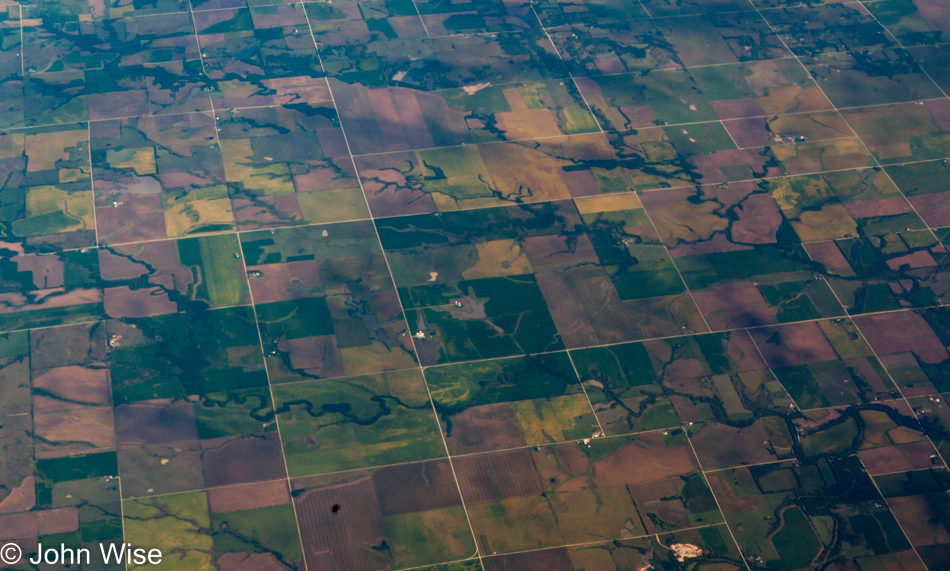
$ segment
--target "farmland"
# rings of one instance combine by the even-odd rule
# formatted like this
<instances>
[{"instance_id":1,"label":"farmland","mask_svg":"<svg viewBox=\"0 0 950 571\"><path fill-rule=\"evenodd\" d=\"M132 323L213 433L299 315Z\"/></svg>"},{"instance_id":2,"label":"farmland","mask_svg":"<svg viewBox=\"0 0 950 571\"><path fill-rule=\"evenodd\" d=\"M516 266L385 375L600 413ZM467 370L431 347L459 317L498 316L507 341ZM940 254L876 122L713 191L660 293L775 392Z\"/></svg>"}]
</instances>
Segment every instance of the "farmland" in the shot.
<instances>
[{"instance_id":1,"label":"farmland","mask_svg":"<svg viewBox=\"0 0 950 571\"><path fill-rule=\"evenodd\" d=\"M950 568L950 10L949 0L352 0L285 2L238 0L28 0L0 3L0 542L21 545L25 556L9 568L26 571L40 544L91 550L125 544L164 551L163 569L216 571L800 571L924 571Z\"/></svg>"}]
</instances>

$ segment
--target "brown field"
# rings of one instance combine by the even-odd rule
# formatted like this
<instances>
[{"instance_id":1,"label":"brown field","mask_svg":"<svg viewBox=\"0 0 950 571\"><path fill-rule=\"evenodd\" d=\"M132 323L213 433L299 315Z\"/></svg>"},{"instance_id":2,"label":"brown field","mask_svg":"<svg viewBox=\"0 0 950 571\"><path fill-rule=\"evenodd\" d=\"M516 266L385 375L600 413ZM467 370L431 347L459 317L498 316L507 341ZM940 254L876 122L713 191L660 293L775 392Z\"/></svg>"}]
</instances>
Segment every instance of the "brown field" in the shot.
<instances>
[{"instance_id":1,"label":"brown field","mask_svg":"<svg viewBox=\"0 0 950 571\"><path fill-rule=\"evenodd\" d=\"M729 336L726 349L727 353L730 358L738 363L737 370L740 373L765 369L767 365L762 359L750 335L747 333L735 333Z\"/></svg>"},{"instance_id":2,"label":"brown field","mask_svg":"<svg viewBox=\"0 0 950 571\"><path fill-rule=\"evenodd\" d=\"M749 246L735 243L730 241L724 232L718 232L711 235L710 239L699 240L694 237L685 242L669 248L670 255L673 258L696 255L702 255L710 253L717 253L746 250L750 249Z\"/></svg>"},{"instance_id":3,"label":"brown field","mask_svg":"<svg viewBox=\"0 0 950 571\"><path fill-rule=\"evenodd\" d=\"M157 242L150 242L143 244L128 244L121 246L116 246L115 250L121 254L134 258L155 267L152 280L170 289L177 283L189 284L194 280L190 268L181 265L178 259L178 247L174 240L162 240Z\"/></svg>"},{"instance_id":4,"label":"brown field","mask_svg":"<svg viewBox=\"0 0 950 571\"><path fill-rule=\"evenodd\" d=\"M643 206L639 196L635 194L607 194L594 197L584 197L575 199L575 204L578 212L582 215L643 209Z\"/></svg>"},{"instance_id":5,"label":"brown field","mask_svg":"<svg viewBox=\"0 0 950 571\"><path fill-rule=\"evenodd\" d=\"M663 498L676 495L683 483L682 475L675 475L656 480L633 484L628 484L627 487L635 501L639 504L659 501Z\"/></svg>"},{"instance_id":6,"label":"brown field","mask_svg":"<svg viewBox=\"0 0 950 571\"><path fill-rule=\"evenodd\" d=\"M530 188L531 194L523 199L528 202L556 200L570 198L572 194L564 180L562 168L571 164L570 160L561 159L547 153L563 153L571 159L577 153L584 153L579 141L574 141L564 149L546 147L535 149L519 144L492 144L479 146L479 152L495 186L503 195L517 195ZM592 149L586 154L601 155L589 158L594 159L610 160L615 158L609 149L604 149L600 141L590 141ZM537 110L550 113L549 109Z\"/></svg>"},{"instance_id":7,"label":"brown field","mask_svg":"<svg viewBox=\"0 0 950 571\"><path fill-rule=\"evenodd\" d=\"M773 324L777 319L777 309L769 306L755 285L741 283L723 285L693 292L693 298L712 329L726 329Z\"/></svg>"},{"instance_id":8,"label":"brown field","mask_svg":"<svg viewBox=\"0 0 950 571\"><path fill-rule=\"evenodd\" d=\"M675 478L638 486L627 487L639 510L644 514L642 518L647 533L654 533L672 528L684 528L691 527L691 519L685 505L681 499L674 497L682 484L682 480ZM658 527L654 521L654 516L665 523L663 527Z\"/></svg>"},{"instance_id":9,"label":"brown field","mask_svg":"<svg viewBox=\"0 0 950 571\"><path fill-rule=\"evenodd\" d=\"M735 488L726 480L733 476L742 483L749 484L754 488L755 484L747 469L737 469L732 475L728 472L707 475L710 486L723 512L729 514L738 514L759 509L765 505L764 498L758 494L740 497L735 495Z\"/></svg>"},{"instance_id":10,"label":"brown field","mask_svg":"<svg viewBox=\"0 0 950 571\"><path fill-rule=\"evenodd\" d=\"M809 241L826 240L850 237L857 234L857 223L849 214L846 206L836 202L831 202L816 210L805 210L800 212L791 223L796 233L802 241Z\"/></svg>"},{"instance_id":11,"label":"brown field","mask_svg":"<svg viewBox=\"0 0 950 571\"><path fill-rule=\"evenodd\" d=\"M197 439L197 432L191 403L183 401L172 403L167 400L144 401L133 404L121 404L115 408L115 423L119 443L136 444L155 444Z\"/></svg>"},{"instance_id":12,"label":"brown field","mask_svg":"<svg viewBox=\"0 0 950 571\"><path fill-rule=\"evenodd\" d=\"M899 444L898 447L914 466L915 469L931 467L933 463L930 456L935 453L935 449L929 441L922 440L917 442L911 442L904 444ZM899 440L894 438L895 441Z\"/></svg>"},{"instance_id":13,"label":"brown field","mask_svg":"<svg viewBox=\"0 0 950 571\"><path fill-rule=\"evenodd\" d=\"M704 376L702 368L702 364L699 360L691 359L680 359L669 365L670 373L665 375L662 381L663 386L670 388L679 393L697 396L707 396L709 393L700 377ZM688 375L683 378L676 378L677 373ZM690 370L698 367L698 371ZM684 367L680 365L689 365Z\"/></svg>"},{"instance_id":14,"label":"brown field","mask_svg":"<svg viewBox=\"0 0 950 571\"><path fill-rule=\"evenodd\" d=\"M717 101L710 102L710 105L716 114L721 120L745 118L766 115L766 112L758 105L754 99L746 98Z\"/></svg>"},{"instance_id":15,"label":"brown field","mask_svg":"<svg viewBox=\"0 0 950 571\"><path fill-rule=\"evenodd\" d=\"M187 198L171 204L165 211L165 226L169 236L178 237L199 232L201 227L206 224L233 226L234 220L230 200L226 197L211 199L203 199L193 200Z\"/></svg>"},{"instance_id":16,"label":"brown field","mask_svg":"<svg viewBox=\"0 0 950 571\"><path fill-rule=\"evenodd\" d=\"M212 98L212 104L215 111L231 108L242 107L254 107L272 104L273 98L267 95L260 95L258 86L251 83L242 81L238 79L230 79L232 80L219 81L218 86L221 96Z\"/></svg>"},{"instance_id":17,"label":"brown field","mask_svg":"<svg viewBox=\"0 0 950 571\"><path fill-rule=\"evenodd\" d=\"M399 37L404 37L424 35L424 29L420 20L414 15L412 16L400 16L387 18L390 24L397 33Z\"/></svg>"},{"instance_id":18,"label":"brown field","mask_svg":"<svg viewBox=\"0 0 950 571\"><path fill-rule=\"evenodd\" d=\"M64 286L64 265L58 256L19 255L13 258L19 272L31 272L34 287L38 289L46 289Z\"/></svg>"},{"instance_id":19,"label":"brown field","mask_svg":"<svg viewBox=\"0 0 950 571\"><path fill-rule=\"evenodd\" d=\"M677 247L683 242L688 243L711 239L714 233L722 231L729 227L729 221L715 213L720 206L711 201L695 205L686 200L696 192L693 188L679 189L645 193L641 198L644 206L656 225L661 239L670 249L674 256L689 255L689 252L679 252ZM739 246L733 246L734 249L739 249Z\"/></svg>"},{"instance_id":20,"label":"brown field","mask_svg":"<svg viewBox=\"0 0 950 571\"><path fill-rule=\"evenodd\" d=\"M700 396L708 394L702 379L705 375L703 362L697 359L679 357L674 358L670 345L663 340L647 340L642 343L657 358L666 363L662 376L656 379L666 386L675 387L676 392Z\"/></svg>"},{"instance_id":21,"label":"brown field","mask_svg":"<svg viewBox=\"0 0 950 571\"><path fill-rule=\"evenodd\" d=\"M556 454L562 449L571 449L580 451L575 447L571 446L560 446L554 449L555 454L555 458L551 458L549 454L545 454L539 461L543 463L538 469L538 473L545 493L555 492L560 493L567 493L591 489L591 483L587 477L576 477L566 473L566 469L560 466L555 462L559 461Z\"/></svg>"},{"instance_id":22,"label":"brown field","mask_svg":"<svg viewBox=\"0 0 950 571\"><path fill-rule=\"evenodd\" d=\"M928 135L939 129L935 123L935 115L942 116L948 106L946 100L927 102L921 107L912 102L845 111L844 115L857 133L882 163L891 163L912 159L913 153L910 139Z\"/></svg>"},{"instance_id":23,"label":"brown field","mask_svg":"<svg viewBox=\"0 0 950 571\"><path fill-rule=\"evenodd\" d=\"M334 335L329 335L285 340L282 339L280 349L286 349L282 346L285 342L292 368L304 370L308 374L323 378L339 377L344 375L343 361Z\"/></svg>"},{"instance_id":24,"label":"brown field","mask_svg":"<svg viewBox=\"0 0 950 571\"><path fill-rule=\"evenodd\" d=\"M693 445L704 469L709 470L725 468L770 461L777 458L769 449L769 437L760 420L756 422L747 428L736 428L719 424L708 424L699 433L692 437Z\"/></svg>"},{"instance_id":25,"label":"brown field","mask_svg":"<svg viewBox=\"0 0 950 571\"><path fill-rule=\"evenodd\" d=\"M698 176L698 182L702 184L719 184L727 182L728 178L722 169L728 167L747 166L752 171L758 173L764 172L765 176L772 177L780 176L781 172L773 167L765 168L766 158L758 149L731 149L705 155L690 156L689 163L693 165Z\"/></svg>"},{"instance_id":26,"label":"brown field","mask_svg":"<svg viewBox=\"0 0 950 571\"><path fill-rule=\"evenodd\" d=\"M542 490L535 466L530 452L525 449L489 455L487 459L490 465L502 499L539 495Z\"/></svg>"},{"instance_id":27,"label":"brown field","mask_svg":"<svg viewBox=\"0 0 950 571\"><path fill-rule=\"evenodd\" d=\"M279 437L276 431L262 434L240 437L225 437L202 441L203 454L202 463L205 482L208 487L284 478L286 475Z\"/></svg>"},{"instance_id":28,"label":"brown field","mask_svg":"<svg viewBox=\"0 0 950 571\"><path fill-rule=\"evenodd\" d=\"M32 298L40 301L32 304L23 294L13 292L0 294L0 314L28 310L39 310L100 302L102 298L101 290L95 289L74 289L66 292L63 288L52 288L44 290L36 290L30 293Z\"/></svg>"},{"instance_id":29,"label":"brown field","mask_svg":"<svg viewBox=\"0 0 950 571\"><path fill-rule=\"evenodd\" d=\"M722 121L723 125L740 148L745 148L760 147L764 146L770 141L772 134L768 129L768 118L764 117L754 117L750 118Z\"/></svg>"},{"instance_id":30,"label":"brown field","mask_svg":"<svg viewBox=\"0 0 950 571\"><path fill-rule=\"evenodd\" d=\"M855 219L868 218L882 216L890 216L907 213L912 211L911 206L905 198L901 196L893 196L895 197L882 198L874 200L845 202L844 207L847 211L848 215Z\"/></svg>"},{"instance_id":31,"label":"brown field","mask_svg":"<svg viewBox=\"0 0 950 571\"><path fill-rule=\"evenodd\" d=\"M118 444L118 463L120 472L123 476L123 493L126 497L170 493L206 488L201 469L201 457L198 442L193 440L148 445L126 444Z\"/></svg>"},{"instance_id":32,"label":"brown field","mask_svg":"<svg viewBox=\"0 0 950 571\"><path fill-rule=\"evenodd\" d=\"M915 467L901 452L897 446L889 446L888 447L876 448L868 450L861 450L857 453L869 474L874 475L911 470Z\"/></svg>"},{"instance_id":33,"label":"brown field","mask_svg":"<svg viewBox=\"0 0 950 571\"><path fill-rule=\"evenodd\" d=\"M169 299L168 293L159 287L155 287L147 289L132 290L128 285L104 289L104 307L107 315L114 318L129 317L141 317L173 313L178 311L177 303Z\"/></svg>"},{"instance_id":34,"label":"brown field","mask_svg":"<svg viewBox=\"0 0 950 571\"><path fill-rule=\"evenodd\" d=\"M877 560L881 562L885 571L921 570L926 568L921 565L918 553L911 549L904 550L885 555L877 556Z\"/></svg>"},{"instance_id":35,"label":"brown field","mask_svg":"<svg viewBox=\"0 0 950 571\"><path fill-rule=\"evenodd\" d=\"M523 449L486 455L464 457L454 460L462 492L467 503L478 503L513 498L539 495L542 490L538 475L529 451Z\"/></svg>"},{"instance_id":36,"label":"brown field","mask_svg":"<svg viewBox=\"0 0 950 571\"><path fill-rule=\"evenodd\" d=\"M903 265L910 269L914 269L937 266L937 263L929 251L918 251L912 253L894 258L888 259L886 263L889 268L894 271L898 271ZM933 251L943 251L943 247L935 247Z\"/></svg>"},{"instance_id":37,"label":"brown field","mask_svg":"<svg viewBox=\"0 0 950 571\"><path fill-rule=\"evenodd\" d=\"M106 330L101 323L85 323L64 327L35 330L30 335L30 363L34 370L41 370L70 365L103 362L107 359Z\"/></svg>"},{"instance_id":38,"label":"brown field","mask_svg":"<svg viewBox=\"0 0 950 571\"><path fill-rule=\"evenodd\" d=\"M104 249L99 249L98 252L100 274L103 279L108 280L120 280L133 279L145 274L149 271L145 265L131 260L123 256L116 255L109 251Z\"/></svg>"},{"instance_id":39,"label":"brown field","mask_svg":"<svg viewBox=\"0 0 950 571\"><path fill-rule=\"evenodd\" d=\"M11 486L7 495L0 500L0 514L5 514L28 511L34 508L36 504L36 478L33 476L29 476L17 485Z\"/></svg>"},{"instance_id":40,"label":"brown field","mask_svg":"<svg viewBox=\"0 0 950 571\"><path fill-rule=\"evenodd\" d=\"M210 173L206 171L188 172L171 172L159 175L159 177L163 185L168 188L177 187L192 187L200 189L204 187L213 186L224 179L223 167L221 167L220 173L216 172ZM217 167L221 165L213 165ZM216 168L215 171L220 170ZM215 178L216 174L218 178Z\"/></svg>"},{"instance_id":41,"label":"brown field","mask_svg":"<svg viewBox=\"0 0 950 571\"><path fill-rule=\"evenodd\" d=\"M73 507L63 508L9 515L0 516L0 540L31 539L39 536L74 532L79 530L79 510Z\"/></svg>"},{"instance_id":42,"label":"brown field","mask_svg":"<svg viewBox=\"0 0 950 571\"><path fill-rule=\"evenodd\" d=\"M150 283L163 286L168 289L175 289L185 293L193 283L195 278L191 268L181 265L179 258L176 242L172 240L165 240L138 244L115 246L117 252L134 258L152 267L152 272L149 278Z\"/></svg>"},{"instance_id":43,"label":"brown field","mask_svg":"<svg viewBox=\"0 0 950 571\"><path fill-rule=\"evenodd\" d=\"M803 89L799 86L790 86L788 87L773 87L768 89L768 95L755 98L755 103L768 114L773 115L789 112L803 112L828 111L833 109L833 105L817 86ZM760 62L764 63L775 63L773 62Z\"/></svg>"},{"instance_id":44,"label":"brown field","mask_svg":"<svg viewBox=\"0 0 950 571\"><path fill-rule=\"evenodd\" d=\"M437 121L442 136L459 143L469 141L468 128L464 120L462 111L449 107L444 99L437 94L418 92L404 88L369 89L359 85L352 85L330 78L334 95L341 112L341 120L347 132L353 154L366 154L435 146L435 142L426 125L425 116Z\"/></svg>"},{"instance_id":45,"label":"brown field","mask_svg":"<svg viewBox=\"0 0 950 571\"><path fill-rule=\"evenodd\" d=\"M815 141L851 137L855 134L845 121L835 112L818 112L807 114L785 115L772 118L769 122L770 130L777 135L794 133L811 141Z\"/></svg>"},{"instance_id":46,"label":"brown field","mask_svg":"<svg viewBox=\"0 0 950 571\"><path fill-rule=\"evenodd\" d=\"M451 436L446 439L451 454L464 454L511 448L526 445L525 439L511 403L497 403L469 408L451 418L453 424Z\"/></svg>"},{"instance_id":47,"label":"brown field","mask_svg":"<svg viewBox=\"0 0 950 571\"><path fill-rule=\"evenodd\" d=\"M326 223L353 220L361 220L369 218L370 214L363 194L359 187L344 189L297 193L297 198L305 220L311 223Z\"/></svg>"},{"instance_id":48,"label":"brown field","mask_svg":"<svg viewBox=\"0 0 950 571\"><path fill-rule=\"evenodd\" d=\"M89 405L111 405L111 386L109 369L96 369L77 366L67 366L50 369L34 369L33 389L39 389L56 397L55 399L37 394L34 398L34 412L42 412L52 410L62 410L65 401L72 401Z\"/></svg>"},{"instance_id":49,"label":"brown field","mask_svg":"<svg viewBox=\"0 0 950 571\"><path fill-rule=\"evenodd\" d=\"M167 147L177 154L187 156L192 156L191 148L196 145L201 145L212 136L215 123L212 113L203 112L181 115L162 115L143 117L138 120L138 128L147 133L150 139L162 146ZM219 174L219 178L223 179L223 168L219 163L216 170Z\"/></svg>"},{"instance_id":50,"label":"brown field","mask_svg":"<svg viewBox=\"0 0 950 571\"><path fill-rule=\"evenodd\" d=\"M485 571L573 571L575 568L571 561L566 548L556 548L483 558L482 560ZM600 571L600 569L590 568L590 571Z\"/></svg>"},{"instance_id":51,"label":"brown field","mask_svg":"<svg viewBox=\"0 0 950 571\"><path fill-rule=\"evenodd\" d=\"M34 414L34 434L38 437L35 446L35 458L53 458L93 451L97 449L112 449L115 444L115 435L113 427L113 411L111 407L94 407L69 404L59 410Z\"/></svg>"},{"instance_id":52,"label":"brown field","mask_svg":"<svg viewBox=\"0 0 950 571\"><path fill-rule=\"evenodd\" d=\"M430 193L421 191L421 183L410 184L402 171L419 162L415 152L399 152L382 155L370 155L354 157L362 182L363 189L374 215L385 216L430 212L435 212L437 208Z\"/></svg>"},{"instance_id":53,"label":"brown field","mask_svg":"<svg viewBox=\"0 0 950 571\"><path fill-rule=\"evenodd\" d=\"M316 132L324 156L340 159L334 162L335 166L346 173L346 177L355 177L354 168L349 158L349 153L347 149L346 142L342 129L336 128L330 128L326 129L321 129ZM314 188L303 186L307 190L311 190Z\"/></svg>"},{"instance_id":54,"label":"brown field","mask_svg":"<svg viewBox=\"0 0 950 571\"><path fill-rule=\"evenodd\" d=\"M683 397L676 395L672 395L669 400L673 406L677 416L681 422L685 423L692 422L698 422L702 420L701 416L695 405L689 400Z\"/></svg>"},{"instance_id":55,"label":"brown field","mask_svg":"<svg viewBox=\"0 0 950 571\"><path fill-rule=\"evenodd\" d=\"M254 165L252 145L252 139L236 138L236 139L221 139L221 153L228 182L242 185L246 191L264 195L292 194L295 190L291 180L290 167L285 163L280 162L267 165Z\"/></svg>"},{"instance_id":56,"label":"brown field","mask_svg":"<svg viewBox=\"0 0 950 571\"><path fill-rule=\"evenodd\" d=\"M265 87L263 89L255 83L237 80L219 81L223 97L213 97L212 102L216 110L240 107L256 107L276 105L284 105L300 103L318 103L330 100L326 83L309 76L264 79L259 82ZM262 95L262 91L270 91Z\"/></svg>"},{"instance_id":57,"label":"brown field","mask_svg":"<svg viewBox=\"0 0 950 571\"><path fill-rule=\"evenodd\" d=\"M411 368L417 363L412 357L412 349L408 332L398 339L399 345L388 346L380 340L376 340L372 344L355 347L340 349L341 357L344 363L344 370L347 376L369 374L380 371Z\"/></svg>"},{"instance_id":58,"label":"brown field","mask_svg":"<svg viewBox=\"0 0 950 571\"><path fill-rule=\"evenodd\" d=\"M950 131L950 105L946 99L936 99L930 100L924 102L924 107L930 112L937 127L942 131Z\"/></svg>"},{"instance_id":59,"label":"brown field","mask_svg":"<svg viewBox=\"0 0 950 571\"><path fill-rule=\"evenodd\" d=\"M81 129L54 132L29 134L22 138L22 144L18 141L13 147L20 152L25 151L27 158L27 172L37 172L47 170L53 170L57 168L56 163L60 160L69 160L69 148L88 142L88 134Z\"/></svg>"},{"instance_id":60,"label":"brown field","mask_svg":"<svg viewBox=\"0 0 950 571\"><path fill-rule=\"evenodd\" d=\"M289 504L291 499L286 480L280 480L236 486L212 489L208 490L209 505L212 513L223 513Z\"/></svg>"},{"instance_id":61,"label":"brown field","mask_svg":"<svg viewBox=\"0 0 950 571\"><path fill-rule=\"evenodd\" d=\"M769 365L774 368L806 364L824 361L838 360L838 355L827 340L818 323L814 322L803 323L757 329L749 331Z\"/></svg>"},{"instance_id":62,"label":"brown field","mask_svg":"<svg viewBox=\"0 0 950 571\"><path fill-rule=\"evenodd\" d=\"M919 364L914 354L910 352L905 353L883 354L879 354L880 360L886 369L893 370L906 369L915 370L919 369ZM913 386L902 386L901 391L905 397L911 397L935 394L939 392L935 386L931 383L918 377L912 381Z\"/></svg>"},{"instance_id":63,"label":"brown field","mask_svg":"<svg viewBox=\"0 0 950 571\"><path fill-rule=\"evenodd\" d=\"M114 200L121 203L113 208L111 199L107 204L96 201L96 220L100 239L107 243L121 243L166 238L164 211L159 196L122 194L115 196ZM97 187L97 193L101 198L105 194Z\"/></svg>"},{"instance_id":64,"label":"brown field","mask_svg":"<svg viewBox=\"0 0 950 571\"><path fill-rule=\"evenodd\" d=\"M950 358L947 349L921 316L912 312L888 313L887 314L855 317L854 321L858 324L872 349L879 355L908 352L913 352L921 361L931 364L939 363Z\"/></svg>"},{"instance_id":65,"label":"brown field","mask_svg":"<svg viewBox=\"0 0 950 571\"><path fill-rule=\"evenodd\" d=\"M698 314L690 300L674 296L627 301L622 301L604 269L597 265L599 261L587 236L582 234L570 249L562 236L528 238L523 244L552 316L567 347L575 347L675 334L680 331L680 322L694 324L702 331Z\"/></svg>"},{"instance_id":66,"label":"brown field","mask_svg":"<svg viewBox=\"0 0 950 571\"><path fill-rule=\"evenodd\" d=\"M426 14L422 15L422 19L428 32L433 36L447 36L457 32L444 26L445 21L454 15L473 15L477 14L476 12L459 10L448 14Z\"/></svg>"},{"instance_id":67,"label":"brown field","mask_svg":"<svg viewBox=\"0 0 950 571\"><path fill-rule=\"evenodd\" d=\"M769 118L761 117L724 121L723 124L740 147L760 147L771 143L776 144L772 137L786 137L783 143L777 143L776 147L795 146L788 142L788 137L793 135L806 138L810 142L822 141L849 137L853 137L854 133L836 112L817 112L808 114L782 115Z\"/></svg>"},{"instance_id":68,"label":"brown field","mask_svg":"<svg viewBox=\"0 0 950 571\"><path fill-rule=\"evenodd\" d=\"M857 358L853 359L848 359L844 360L845 366L854 369L868 384L875 392L885 393L890 391L893 387L890 381L885 381L878 372L872 365L870 360L866 358ZM911 416L909 411L902 413Z\"/></svg>"},{"instance_id":69,"label":"brown field","mask_svg":"<svg viewBox=\"0 0 950 571\"><path fill-rule=\"evenodd\" d=\"M557 235L529 237L524 240L524 250L531 262L531 267L538 271L555 271L570 268L577 264L597 263L598 259L590 239L586 236L579 237L576 244L569 246L565 236Z\"/></svg>"},{"instance_id":70,"label":"brown field","mask_svg":"<svg viewBox=\"0 0 950 571\"><path fill-rule=\"evenodd\" d=\"M493 480L486 456L479 455L477 456L466 456L454 459L454 463L462 494L467 504L473 504L497 501L501 499Z\"/></svg>"},{"instance_id":71,"label":"brown field","mask_svg":"<svg viewBox=\"0 0 950 571\"><path fill-rule=\"evenodd\" d=\"M511 110L507 112L500 112L495 114L499 130L503 131L506 138L510 140L557 136L561 134L560 129L551 110L546 108L536 109L529 109L522 96L519 89L515 88L504 89L504 94Z\"/></svg>"},{"instance_id":72,"label":"brown field","mask_svg":"<svg viewBox=\"0 0 950 571\"><path fill-rule=\"evenodd\" d=\"M328 86L325 81L320 81L308 76L277 78L266 79L261 82L276 94L270 96L272 105L286 105L304 102L313 103L326 102L331 100Z\"/></svg>"},{"instance_id":73,"label":"brown field","mask_svg":"<svg viewBox=\"0 0 950 571\"><path fill-rule=\"evenodd\" d=\"M673 335L681 331L681 323L689 323L701 331L705 330L691 301L686 295L661 297L627 301L620 300L615 287L602 267L582 265L572 269L553 272L535 271L539 286L566 345L571 348L660 336Z\"/></svg>"},{"instance_id":74,"label":"brown field","mask_svg":"<svg viewBox=\"0 0 950 571\"><path fill-rule=\"evenodd\" d=\"M811 258L813 260L824 265L827 270L832 274L844 277L854 276L855 274L850 264L844 256L835 241L822 241L805 244L803 246Z\"/></svg>"},{"instance_id":75,"label":"brown field","mask_svg":"<svg viewBox=\"0 0 950 571\"><path fill-rule=\"evenodd\" d=\"M578 476L584 474L589 468L589 462L587 456L578 448L567 446L559 446L554 448L555 454L559 467L572 476Z\"/></svg>"},{"instance_id":76,"label":"brown field","mask_svg":"<svg viewBox=\"0 0 950 571\"><path fill-rule=\"evenodd\" d=\"M739 219L733 222L731 229L732 238L734 242L746 244L758 244L777 243L776 234L783 220L782 216L774 202L767 194L756 194L742 200L742 209L736 209ZM739 187L742 183L731 186Z\"/></svg>"},{"instance_id":77,"label":"brown field","mask_svg":"<svg viewBox=\"0 0 950 571\"><path fill-rule=\"evenodd\" d=\"M611 120L610 123L620 125L624 129L638 129L653 126L657 118L655 111L647 104L643 105L636 105L624 106L614 109L615 108L601 109L609 116L613 116L620 115L623 119L619 121ZM596 107L597 103L592 103Z\"/></svg>"},{"instance_id":78,"label":"brown field","mask_svg":"<svg viewBox=\"0 0 950 571\"><path fill-rule=\"evenodd\" d=\"M457 486L454 479L451 466L447 459L433 461L398 465L378 469L373 475L373 481L381 514L385 516L432 510L461 505Z\"/></svg>"},{"instance_id":79,"label":"brown field","mask_svg":"<svg viewBox=\"0 0 950 571\"><path fill-rule=\"evenodd\" d=\"M889 507L900 524L912 545L916 547L950 543L950 532L944 524L939 514L935 514L931 505L923 495L912 495L914 496L892 497L887 500Z\"/></svg>"},{"instance_id":80,"label":"brown field","mask_svg":"<svg viewBox=\"0 0 950 571\"><path fill-rule=\"evenodd\" d=\"M565 171L560 173L560 177L564 182L569 190L571 196L576 197L586 197L599 195L601 191L600 186L590 171Z\"/></svg>"},{"instance_id":81,"label":"brown field","mask_svg":"<svg viewBox=\"0 0 950 571\"><path fill-rule=\"evenodd\" d=\"M148 93L150 103L161 109L160 113L169 113L203 111L209 111L212 107L211 102L201 90L198 84L186 80L184 86L172 88L168 87L155 77L146 77L146 89ZM169 62L155 63L155 67L178 76L186 75L184 60Z\"/></svg>"},{"instance_id":82,"label":"brown field","mask_svg":"<svg viewBox=\"0 0 950 571\"><path fill-rule=\"evenodd\" d=\"M693 472L699 468L689 446L670 447L664 446L657 433L649 433L642 436L642 440L648 441L649 446L632 443L625 445L606 458L595 463L594 468L593 484L600 487L646 482Z\"/></svg>"},{"instance_id":83,"label":"brown field","mask_svg":"<svg viewBox=\"0 0 950 571\"><path fill-rule=\"evenodd\" d=\"M263 276L253 278L249 280L254 296L255 303L265 303L309 297L317 297L323 293L323 286L320 275L321 262L317 260L302 260L262 266L252 267L262 272Z\"/></svg>"},{"instance_id":84,"label":"brown field","mask_svg":"<svg viewBox=\"0 0 950 571\"><path fill-rule=\"evenodd\" d=\"M628 485L627 487L632 497L637 505L643 505L655 502L660 502L659 498L662 498L676 495L683 483L679 476L675 476L642 483Z\"/></svg>"},{"instance_id":85,"label":"brown field","mask_svg":"<svg viewBox=\"0 0 950 571\"><path fill-rule=\"evenodd\" d=\"M909 202L914 206L918 213L928 226L934 228L950 226L950 190L942 192L924 194L908 197Z\"/></svg>"},{"instance_id":86,"label":"brown field","mask_svg":"<svg viewBox=\"0 0 950 571\"><path fill-rule=\"evenodd\" d=\"M284 77L269 79L265 79L262 83L277 92L273 97L274 105L285 105L304 102L311 103L318 103L330 101L330 87L323 81L314 81L312 77L302 76L300 77Z\"/></svg>"},{"instance_id":87,"label":"brown field","mask_svg":"<svg viewBox=\"0 0 950 571\"><path fill-rule=\"evenodd\" d=\"M306 14L301 10L296 10L289 6L279 6L278 9L272 12L256 12L252 13L253 22L256 28L274 28L274 27L294 25L306 25Z\"/></svg>"},{"instance_id":88,"label":"brown field","mask_svg":"<svg viewBox=\"0 0 950 571\"><path fill-rule=\"evenodd\" d=\"M790 175L806 174L829 170L843 170L853 168L861 168L872 166L873 158L858 138L853 137L845 139L778 145L771 146L772 153L780 160L782 165Z\"/></svg>"},{"instance_id":89,"label":"brown field","mask_svg":"<svg viewBox=\"0 0 950 571\"><path fill-rule=\"evenodd\" d=\"M383 551L371 549L385 539L385 531L373 481L365 472L351 474L344 482L326 484L299 492L295 500L307 567L313 569L384 569L389 567L389 556Z\"/></svg>"},{"instance_id":90,"label":"brown field","mask_svg":"<svg viewBox=\"0 0 950 571\"><path fill-rule=\"evenodd\" d=\"M373 216L379 217L436 212L438 209L431 193L421 191L393 185L389 185L379 190L372 190L375 183L363 184Z\"/></svg>"},{"instance_id":91,"label":"brown field","mask_svg":"<svg viewBox=\"0 0 950 571\"><path fill-rule=\"evenodd\" d=\"M90 120L101 120L125 117L148 115L150 111L146 89L104 93L90 93L85 96Z\"/></svg>"},{"instance_id":92,"label":"brown field","mask_svg":"<svg viewBox=\"0 0 950 571\"><path fill-rule=\"evenodd\" d=\"M291 226L302 222L304 218L297 194L284 194L271 196L257 195L244 197L238 196L231 196L232 212L239 230L244 231L276 227Z\"/></svg>"}]
</instances>

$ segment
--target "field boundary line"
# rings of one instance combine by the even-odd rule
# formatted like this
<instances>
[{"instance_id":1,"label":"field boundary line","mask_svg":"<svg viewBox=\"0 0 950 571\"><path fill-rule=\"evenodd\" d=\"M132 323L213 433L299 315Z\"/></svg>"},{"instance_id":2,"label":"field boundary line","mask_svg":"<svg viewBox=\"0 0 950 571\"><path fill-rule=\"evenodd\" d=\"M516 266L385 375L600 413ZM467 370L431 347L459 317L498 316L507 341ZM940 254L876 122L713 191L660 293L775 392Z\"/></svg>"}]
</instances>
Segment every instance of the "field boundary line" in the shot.
<instances>
[{"instance_id":1,"label":"field boundary line","mask_svg":"<svg viewBox=\"0 0 950 571\"><path fill-rule=\"evenodd\" d=\"M432 411L433 419L442 441L446 453L446 457L454 479L461 504L473 541L480 564L484 567L478 540L460 483L455 465L452 458L433 397L426 377L424 368L419 360L419 353L416 347L414 338L406 316L406 311L401 298L397 296L399 306L407 325L407 332L418 364L417 368L424 384ZM329 78L325 78L331 101L340 121L340 130L368 212L373 216L369 204L343 123L330 83ZM390 263L374 220L372 225L379 249L386 264L387 270L394 289L397 287ZM313 31L309 16L307 17L308 28L322 68L322 58ZM300 6L306 11L303 1Z\"/></svg>"}]
</instances>

